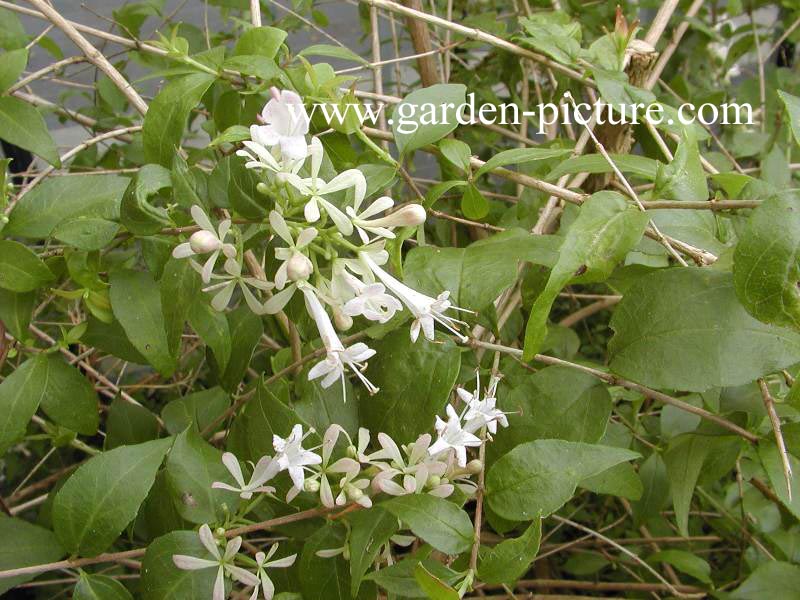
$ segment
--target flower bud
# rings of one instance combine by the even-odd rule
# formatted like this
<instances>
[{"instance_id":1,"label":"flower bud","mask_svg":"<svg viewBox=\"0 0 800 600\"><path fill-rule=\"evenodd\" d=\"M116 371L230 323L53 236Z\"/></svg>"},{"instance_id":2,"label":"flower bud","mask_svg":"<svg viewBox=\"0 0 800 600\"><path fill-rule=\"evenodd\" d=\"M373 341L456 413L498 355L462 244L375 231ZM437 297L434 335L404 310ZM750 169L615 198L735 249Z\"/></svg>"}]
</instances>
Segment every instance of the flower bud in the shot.
<instances>
[{"instance_id":1,"label":"flower bud","mask_svg":"<svg viewBox=\"0 0 800 600\"><path fill-rule=\"evenodd\" d=\"M269 193L269 187L263 182L259 182L256 187L256 190L260 193L264 195L268 195Z\"/></svg>"},{"instance_id":2,"label":"flower bud","mask_svg":"<svg viewBox=\"0 0 800 600\"><path fill-rule=\"evenodd\" d=\"M430 475L428 478L427 483L430 488L434 488L438 487L441 483L441 477L437 475Z\"/></svg>"},{"instance_id":3,"label":"flower bud","mask_svg":"<svg viewBox=\"0 0 800 600\"><path fill-rule=\"evenodd\" d=\"M189 243L192 250L195 254L203 254L217 250L221 247L221 243L217 237L211 232L205 230L201 230L194 233L190 236Z\"/></svg>"},{"instance_id":4,"label":"flower bud","mask_svg":"<svg viewBox=\"0 0 800 600\"><path fill-rule=\"evenodd\" d=\"M346 494L348 498L352 501L357 501L362 498L364 494L363 491L349 484L346 489Z\"/></svg>"},{"instance_id":5,"label":"flower bud","mask_svg":"<svg viewBox=\"0 0 800 600\"><path fill-rule=\"evenodd\" d=\"M340 331L346 331L350 329L353 324L353 320L351 316L344 314L339 308L334 308L333 311L334 321L336 328Z\"/></svg>"},{"instance_id":6,"label":"flower bud","mask_svg":"<svg viewBox=\"0 0 800 600\"><path fill-rule=\"evenodd\" d=\"M425 222L427 216L424 207L418 204L408 204L387 216L372 222L380 226L391 227L416 226Z\"/></svg>"},{"instance_id":7,"label":"flower bud","mask_svg":"<svg viewBox=\"0 0 800 600\"><path fill-rule=\"evenodd\" d=\"M312 480L313 479L309 479L304 482L304 488L306 492L315 493L319 491L320 487L320 483L316 479Z\"/></svg>"},{"instance_id":8,"label":"flower bud","mask_svg":"<svg viewBox=\"0 0 800 600\"><path fill-rule=\"evenodd\" d=\"M310 276L313 271L313 265L309 258L299 253L295 252L287 262L287 272L288 278L292 281L305 280Z\"/></svg>"},{"instance_id":9,"label":"flower bud","mask_svg":"<svg viewBox=\"0 0 800 600\"><path fill-rule=\"evenodd\" d=\"M466 468L467 472L474 475L480 473L483 469L483 465L481 461L477 459L473 459L467 463Z\"/></svg>"},{"instance_id":10,"label":"flower bud","mask_svg":"<svg viewBox=\"0 0 800 600\"><path fill-rule=\"evenodd\" d=\"M215 529L214 534L217 537L224 538L226 532L225 528L221 527Z\"/></svg>"}]
</instances>

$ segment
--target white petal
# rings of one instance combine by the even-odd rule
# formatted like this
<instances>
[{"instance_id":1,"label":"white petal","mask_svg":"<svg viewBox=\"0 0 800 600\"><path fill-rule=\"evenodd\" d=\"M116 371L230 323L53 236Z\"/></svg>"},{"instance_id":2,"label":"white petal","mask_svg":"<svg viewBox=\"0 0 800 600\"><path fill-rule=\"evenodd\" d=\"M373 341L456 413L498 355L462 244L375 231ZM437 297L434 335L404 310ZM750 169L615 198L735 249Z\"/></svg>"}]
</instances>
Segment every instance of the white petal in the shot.
<instances>
[{"instance_id":1,"label":"white petal","mask_svg":"<svg viewBox=\"0 0 800 600\"><path fill-rule=\"evenodd\" d=\"M217 559L221 559L221 557L218 546L211 530L207 524L203 524L199 530L198 534L201 542L206 549Z\"/></svg>"},{"instance_id":2,"label":"white petal","mask_svg":"<svg viewBox=\"0 0 800 600\"><path fill-rule=\"evenodd\" d=\"M303 229L298 236L296 244L296 249L301 249L305 247L313 241L318 234L318 230L316 228L312 228L308 227L310 228Z\"/></svg>"},{"instance_id":3,"label":"white petal","mask_svg":"<svg viewBox=\"0 0 800 600\"><path fill-rule=\"evenodd\" d=\"M288 244L293 245L295 244L285 220L281 214L274 210L269 213L269 220L272 230Z\"/></svg>"},{"instance_id":4,"label":"white petal","mask_svg":"<svg viewBox=\"0 0 800 600\"><path fill-rule=\"evenodd\" d=\"M211 222L201 207L197 205L193 205L190 210L192 216L194 221L203 229L211 232L217 234Z\"/></svg>"},{"instance_id":5,"label":"white petal","mask_svg":"<svg viewBox=\"0 0 800 600\"><path fill-rule=\"evenodd\" d=\"M305 138L302 134L298 136L286 137L282 137L279 142L281 150L282 156L292 160L302 159L307 156L308 148Z\"/></svg>"},{"instance_id":6,"label":"white petal","mask_svg":"<svg viewBox=\"0 0 800 600\"><path fill-rule=\"evenodd\" d=\"M270 298L264 305L264 309L267 314L275 314L282 310L291 298L296 288L296 284L292 284Z\"/></svg>"},{"instance_id":7,"label":"white petal","mask_svg":"<svg viewBox=\"0 0 800 600\"><path fill-rule=\"evenodd\" d=\"M244 487L245 483L243 474L238 460L234 454L230 452L225 452L222 456L222 462L233 477L240 487Z\"/></svg>"},{"instance_id":8,"label":"white petal","mask_svg":"<svg viewBox=\"0 0 800 600\"><path fill-rule=\"evenodd\" d=\"M182 570L196 570L205 569L218 566L219 562L185 555L173 555L172 558L176 567Z\"/></svg>"},{"instance_id":9,"label":"white petal","mask_svg":"<svg viewBox=\"0 0 800 600\"><path fill-rule=\"evenodd\" d=\"M221 565L216 578L212 596L212 600L225 600L225 592L224 571Z\"/></svg>"},{"instance_id":10,"label":"white petal","mask_svg":"<svg viewBox=\"0 0 800 600\"><path fill-rule=\"evenodd\" d=\"M235 287L235 283L232 281L226 284L214 297L211 302L212 307L219 312L225 311L230 301L233 291Z\"/></svg>"},{"instance_id":11,"label":"white petal","mask_svg":"<svg viewBox=\"0 0 800 600\"><path fill-rule=\"evenodd\" d=\"M188 257L193 255L194 253L189 242L185 242L180 244L173 249L172 256L179 259Z\"/></svg>"},{"instance_id":12,"label":"white petal","mask_svg":"<svg viewBox=\"0 0 800 600\"><path fill-rule=\"evenodd\" d=\"M294 554L287 557L268 562L265 566L273 568L286 568L292 566L295 562L298 554Z\"/></svg>"}]
</instances>

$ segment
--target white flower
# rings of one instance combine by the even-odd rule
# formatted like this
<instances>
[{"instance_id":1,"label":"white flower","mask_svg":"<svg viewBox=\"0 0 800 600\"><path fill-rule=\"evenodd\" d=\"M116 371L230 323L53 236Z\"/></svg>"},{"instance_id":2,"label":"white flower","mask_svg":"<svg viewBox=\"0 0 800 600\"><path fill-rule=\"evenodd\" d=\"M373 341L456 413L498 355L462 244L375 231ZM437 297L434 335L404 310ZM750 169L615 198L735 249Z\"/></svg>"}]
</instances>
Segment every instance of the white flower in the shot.
<instances>
[{"instance_id":1,"label":"white flower","mask_svg":"<svg viewBox=\"0 0 800 600\"><path fill-rule=\"evenodd\" d=\"M172 555L173 562L177 568L184 570L200 570L210 568L218 568L212 596L212 600L225 600L225 585L224 578L226 574L246 585L251 586L258 585L259 581L257 577L248 571L233 564L234 559L237 554L242 543L242 537L237 537L228 541L224 552L222 555L209 526L205 523L199 530L200 541L203 545L214 558L213 560L184 555Z\"/></svg>"},{"instance_id":2,"label":"white flower","mask_svg":"<svg viewBox=\"0 0 800 600\"><path fill-rule=\"evenodd\" d=\"M436 298L431 298L412 289L393 277L379 266L368 253L360 252L359 256L388 289L396 295L409 309L414 317L411 328L411 340L416 342L421 329L428 340L434 341L434 322L438 322L462 341L468 339L456 330L456 325L466 323L443 314L449 309L468 311L452 306L449 300L449 292L445 291Z\"/></svg>"},{"instance_id":3,"label":"white flower","mask_svg":"<svg viewBox=\"0 0 800 600\"><path fill-rule=\"evenodd\" d=\"M333 508L336 504L331 486L328 478L328 474L345 474L348 481L358 475L360 471L360 464L352 458L343 457L329 465L331 456L339 436L344 431L339 425L331 424L323 436L322 455L322 461L318 472L311 476L306 482L305 486L308 492L309 482L314 482L312 488L316 488L317 479L319 482L320 499L323 505L328 508Z\"/></svg>"},{"instance_id":4,"label":"white flower","mask_svg":"<svg viewBox=\"0 0 800 600\"><path fill-rule=\"evenodd\" d=\"M192 256L206 254L210 252L211 256L207 259L200 271L203 281L208 283L217 260L221 252L229 259L235 257L237 253L234 245L224 242L231 228L231 220L227 219L220 222L217 230L214 229L213 225L201 207L194 204L190 211L194 220L201 229L190 236L189 241L180 244L174 248L172 255L176 258L186 258Z\"/></svg>"},{"instance_id":5,"label":"white flower","mask_svg":"<svg viewBox=\"0 0 800 600\"><path fill-rule=\"evenodd\" d=\"M458 395L467 406L464 415L465 424L464 429L470 432L475 432L486 426L489 434L496 434L498 422L504 427L508 427L508 420L505 413L496 408L496 399L495 395L498 378L492 377L484 399L480 399L480 380L478 379L474 393L470 393L461 387L456 390Z\"/></svg>"},{"instance_id":6,"label":"white flower","mask_svg":"<svg viewBox=\"0 0 800 600\"><path fill-rule=\"evenodd\" d=\"M368 232L378 236L391 239L395 238L395 235L390 228L406 226L415 226L424 222L426 218L426 211L420 204L409 204L386 216L380 218L370 219L376 215L392 207L394 203L391 198L384 196L375 201L361 213L356 213L359 207L346 207L346 212L350 217L363 243L369 243Z\"/></svg>"},{"instance_id":7,"label":"white flower","mask_svg":"<svg viewBox=\"0 0 800 600\"><path fill-rule=\"evenodd\" d=\"M375 351L360 342L346 348L339 339L328 315L318 298L314 289L309 284L304 284L301 288L305 298L306 307L316 324L321 338L326 349L326 357L311 368L308 374L309 381L323 376L321 384L323 388L327 388L337 380L341 380L344 393L344 375L345 367L349 367L361 381L372 395L379 390L365 377L361 371L365 366L364 362L375 355Z\"/></svg>"},{"instance_id":8,"label":"white flower","mask_svg":"<svg viewBox=\"0 0 800 600\"><path fill-rule=\"evenodd\" d=\"M385 323L393 317L396 311L402 310L402 304L394 297L386 293L386 287L379 283L373 283L367 284L343 269L338 277L356 294L344 304L342 309L345 314L351 317L362 315L369 320Z\"/></svg>"},{"instance_id":9,"label":"white flower","mask_svg":"<svg viewBox=\"0 0 800 600\"><path fill-rule=\"evenodd\" d=\"M319 220L321 215L319 206L322 207L343 235L350 235L354 229L350 220L341 210L328 200L324 196L354 187L355 202L360 204L366 194L367 184L363 173L357 169L349 169L337 175L327 183L318 176L323 156L323 148L320 141L314 136L309 146L309 153L311 157L311 178L302 179L298 176L289 174L285 176L286 181L294 187L302 194L310 197L304 208L304 216L308 222L313 223Z\"/></svg>"},{"instance_id":10,"label":"white flower","mask_svg":"<svg viewBox=\"0 0 800 600\"><path fill-rule=\"evenodd\" d=\"M287 90L280 91L273 86L271 90L272 97L267 103L261 113L260 118L264 124L251 131L253 141L266 147L279 146L282 156L291 159L304 159L307 155L308 149L304 135L308 133L310 121L301 97L297 93Z\"/></svg>"},{"instance_id":11,"label":"white flower","mask_svg":"<svg viewBox=\"0 0 800 600\"><path fill-rule=\"evenodd\" d=\"M339 482L340 492L335 500L335 506L343 506L347 501L351 501L355 502L364 508L370 508L372 505L372 499L363 491L370 486L370 481L364 478L356 479L359 473L358 471L348 471L345 475Z\"/></svg>"},{"instance_id":12,"label":"white flower","mask_svg":"<svg viewBox=\"0 0 800 600\"><path fill-rule=\"evenodd\" d=\"M429 449L429 453L434 456L449 449L454 449L459 467L465 467L467 463L466 458L466 447L477 447L481 445L481 439L463 428L461 418L452 406L448 405L446 409L448 417L447 421L443 420L437 415L435 427L438 434L438 439Z\"/></svg>"},{"instance_id":13,"label":"white flower","mask_svg":"<svg viewBox=\"0 0 800 600\"><path fill-rule=\"evenodd\" d=\"M254 492L273 493L276 488L262 485L271 479L279 470L277 463L268 456L262 457L255 466L249 482L245 483L243 474L238 460L234 454L227 452L222 455L222 461L225 466L238 485L238 488L222 482L213 482L212 489L222 489L239 493L241 499L251 499Z\"/></svg>"},{"instance_id":14,"label":"white flower","mask_svg":"<svg viewBox=\"0 0 800 600\"><path fill-rule=\"evenodd\" d=\"M267 568L287 568L293 565L298 555L294 554L280 559L272 560L268 560L274 555L278 548L279 544L273 544L266 555L264 552L257 552L255 556L258 578L263 595L264 600L270 600L274 597L275 589L274 585L266 571ZM250 600L256 600L259 590L258 584L250 597Z\"/></svg>"},{"instance_id":15,"label":"white flower","mask_svg":"<svg viewBox=\"0 0 800 600\"><path fill-rule=\"evenodd\" d=\"M373 478L372 485L374 489L396 496L423 492L428 485L430 493L444 497L452 493L452 486L448 486L450 491L437 489L447 468L446 463L437 460L430 455L429 448L432 437L428 434L423 434L412 444L405 448L407 458L405 458L392 438L384 433L378 433L378 440L382 450L370 455L371 463L379 468L380 472ZM401 477L402 485L394 481L397 476ZM381 460L389 460L389 464L377 462Z\"/></svg>"},{"instance_id":16,"label":"white flower","mask_svg":"<svg viewBox=\"0 0 800 600\"><path fill-rule=\"evenodd\" d=\"M303 433L302 424L296 424L287 438L281 438L277 435L273 435L273 447L277 453L275 459L281 471L287 470L294 486L287 496L287 503L303 489L305 477L304 467L321 464L322 458L313 452L302 447L302 442L313 430Z\"/></svg>"},{"instance_id":17,"label":"white flower","mask_svg":"<svg viewBox=\"0 0 800 600\"><path fill-rule=\"evenodd\" d=\"M211 302L211 306L218 311L222 311L228 306L234 290L238 285L247 304L254 313L260 315L265 314L266 310L250 289L250 287L260 290L267 291L274 287L273 283L242 275L242 265L234 259L227 259L224 264L225 275L212 274L210 278L223 280L220 282L202 289L206 292L217 292Z\"/></svg>"},{"instance_id":18,"label":"white flower","mask_svg":"<svg viewBox=\"0 0 800 600\"><path fill-rule=\"evenodd\" d=\"M286 182L286 174L296 174L303 165L306 156L297 159L281 156L279 160L264 144L256 140L263 140L261 132L262 127L257 125L250 126L251 140L246 140L242 142L246 150L237 150L236 155L247 159L245 167L251 169L272 171L276 176L278 182Z\"/></svg>"}]
</instances>

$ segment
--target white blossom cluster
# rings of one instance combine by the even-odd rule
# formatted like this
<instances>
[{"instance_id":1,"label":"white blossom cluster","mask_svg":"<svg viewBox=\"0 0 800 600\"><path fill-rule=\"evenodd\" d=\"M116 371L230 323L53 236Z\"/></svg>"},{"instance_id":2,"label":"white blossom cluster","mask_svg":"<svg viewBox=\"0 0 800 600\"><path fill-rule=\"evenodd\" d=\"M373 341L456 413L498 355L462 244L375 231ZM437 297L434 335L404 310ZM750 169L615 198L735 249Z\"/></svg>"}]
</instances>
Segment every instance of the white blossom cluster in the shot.
<instances>
[{"instance_id":1,"label":"white blossom cluster","mask_svg":"<svg viewBox=\"0 0 800 600\"><path fill-rule=\"evenodd\" d=\"M295 92L271 88L272 96L260 115L261 124L251 125L250 138L236 154L246 159L245 167L258 171L264 178L257 188L274 200L275 206L267 218L278 266L270 282L243 274L242 231L227 218L215 226L199 205L190 211L199 229L172 251L176 258L190 258L206 285L203 291L215 293L210 304L218 311L227 308L237 287L249 308L256 314L275 314L282 310L298 290L302 294L307 311L316 323L327 356L309 371L309 379L322 378L321 386L328 387L338 380L343 381L346 368L356 374L371 394L378 390L363 374L365 362L376 353L362 342L346 348L336 332L350 329L356 316L384 324L405 306L412 314L411 337L415 342L420 332L433 341L435 321L463 340L456 327L463 323L446 314L448 309L461 310L451 305L448 290L433 299L407 286L382 268L389 258L384 241L395 238L394 228L421 225L427 215L422 205L409 203L389 213L395 202L386 195L366 203L367 181L359 169L349 169L325 181L319 176L324 160L323 145L316 136L307 140L310 120L301 99ZM344 206L333 196L343 192L345 199ZM215 269L220 258L224 258L220 272Z\"/></svg>"},{"instance_id":2,"label":"white blossom cluster","mask_svg":"<svg viewBox=\"0 0 800 600\"><path fill-rule=\"evenodd\" d=\"M235 483L214 482L212 487L238 493L243 500L251 500L255 494L274 494L276 489L266 484L285 470L293 483L285 498L289 503L301 492L319 495L320 504L328 509L354 502L365 508L372 507L372 497L381 493L396 496L411 494L429 494L444 498L450 496L457 487L468 496L475 492L476 484L470 479L484 468L479 459L467 460L467 449L478 447L496 433L498 424L508 427L507 415L495 407L498 377L493 377L482 398L479 379L473 393L459 387L456 392L464 405L460 412L448 404L446 421L437 416L435 424L437 439L434 443L430 434L421 434L414 443L400 446L384 432L377 435L378 449L368 450L372 436L366 428L360 428L355 443L341 426L333 424L324 433L321 446L307 449L302 444L314 430L304 431L302 424L296 424L287 438L273 436L274 456L265 456L252 465L251 475L246 479L239 460L229 451L221 459ZM200 540L213 556L213 560L174 554L173 561L178 568L187 570L217 568L213 600L225 599L225 578L229 577L254 589L250 600L256 600L260 589L265 600L272 600L274 589L265 569L292 566L297 555L270 561L278 545L272 545L268 554L258 553L255 561L239 552L242 542L241 536L229 540L223 553L207 524L200 528ZM319 551L319 555L329 557L345 552L344 548ZM345 446L334 460L334 452L342 435L347 440ZM234 564L237 558L256 572ZM405 543L405 536L397 536L397 542ZM223 529L218 531L219 538L225 536Z\"/></svg>"}]
</instances>

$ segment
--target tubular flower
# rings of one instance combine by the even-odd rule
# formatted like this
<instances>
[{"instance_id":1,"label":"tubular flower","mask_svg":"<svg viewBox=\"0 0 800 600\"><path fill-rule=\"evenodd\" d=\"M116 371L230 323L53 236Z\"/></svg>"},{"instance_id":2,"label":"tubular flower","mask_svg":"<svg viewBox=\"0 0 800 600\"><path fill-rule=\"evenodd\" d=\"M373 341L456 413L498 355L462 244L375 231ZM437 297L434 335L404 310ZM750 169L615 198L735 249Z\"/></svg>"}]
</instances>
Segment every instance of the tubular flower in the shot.
<instances>
[{"instance_id":1,"label":"tubular flower","mask_svg":"<svg viewBox=\"0 0 800 600\"><path fill-rule=\"evenodd\" d=\"M477 447L481 445L481 440L472 433L464 429L460 416L450 404L446 408L448 419L446 422L437 416L436 421L435 428L438 434L438 440L429 448L429 452L433 457L446 450L451 449L455 452L459 466L465 467L467 463L466 456L467 456L466 447Z\"/></svg>"},{"instance_id":2,"label":"tubular flower","mask_svg":"<svg viewBox=\"0 0 800 600\"><path fill-rule=\"evenodd\" d=\"M411 341L416 341L421 330L428 340L434 341L434 322L438 322L454 335L465 342L467 338L457 331L456 326L465 323L444 314L447 309L464 310L452 306L448 299L450 294L446 290L436 298L431 298L407 286L393 277L379 266L368 253L362 252L358 254L379 280L408 307L414 317L411 328Z\"/></svg>"},{"instance_id":3,"label":"tubular flower","mask_svg":"<svg viewBox=\"0 0 800 600\"><path fill-rule=\"evenodd\" d=\"M309 381L323 376L321 384L323 388L327 388L337 380L341 380L344 391L344 375L345 367L349 367L361 381L372 395L379 390L365 377L361 371L366 366L364 362L375 355L375 351L360 342L346 348L338 337L331 321L312 287L304 284L301 288L305 298L306 307L316 324L321 338L326 350L326 358L316 364L308 373Z\"/></svg>"},{"instance_id":4,"label":"tubular flower","mask_svg":"<svg viewBox=\"0 0 800 600\"><path fill-rule=\"evenodd\" d=\"M264 291L268 291L274 288L274 284L254 277L244 276L242 272L242 265L234 259L227 259L224 266L225 275L212 274L210 278L222 281L202 289L206 292L217 292L211 302L211 306L218 311L222 311L228 306L234 290L238 285L249 308L256 314L261 315L268 311L255 296L251 288Z\"/></svg>"},{"instance_id":5,"label":"tubular flower","mask_svg":"<svg viewBox=\"0 0 800 600\"><path fill-rule=\"evenodd\" d=\"M313 465L319 465L323 459L317 454L302 447L302 443L314 430L310 430L304 434L302 424L296 424L287 438L282 438L276 435L273 436L273 447L277 453L275 459L280 470L287 470L294 486L287 496L287 501L291 500L304 486L306 468Z\"/></svg>"},{"instance_id":6,"label":"tubular flower","mask_svg":"<svg viewBox=\"0 0 800 600\"><path fill-rule=\"evenodd\" d=\"M273 544L267 553L261 552L256 552L255 559L257 566L257 577L259 582L254 589L249 600L256 600L260 586L264 600L272 600L275 593L275 587L266 570L270 568L287 568L291 566L295 563L297 557L296 553L280 559L270 560L277 550L280 544Z\"/></svg>"}]
</instances>

